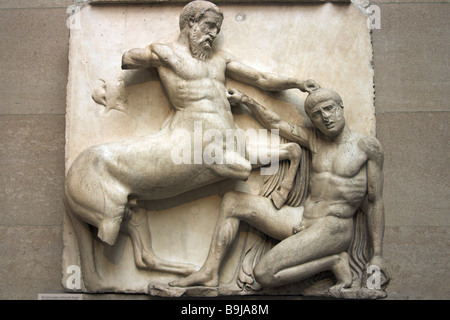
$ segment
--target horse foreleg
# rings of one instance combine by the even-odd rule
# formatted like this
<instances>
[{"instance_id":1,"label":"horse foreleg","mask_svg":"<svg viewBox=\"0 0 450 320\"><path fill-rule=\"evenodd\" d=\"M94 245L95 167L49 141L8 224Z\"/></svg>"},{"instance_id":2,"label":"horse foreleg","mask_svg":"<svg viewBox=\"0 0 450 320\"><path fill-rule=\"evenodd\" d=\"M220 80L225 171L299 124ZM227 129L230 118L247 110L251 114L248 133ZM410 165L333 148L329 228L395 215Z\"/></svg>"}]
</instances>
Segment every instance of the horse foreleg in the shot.
<instances>
[{"instance_id":1,"label":"horse foreleg","mask_svg":"<svg viewBox=\"0 0 450 320\"><path fill-rule=\"evenodd\" d=\"M301 148L298 144L294 143L289 143L285 144L280 144L279 159L282 160L289 160L290 162L289 168L281 184L278 189L274 190L271 195L271 198L276 208L279 209L283 206L286 201L290 191L293 187L298 167L301 161L302 152Z\"/></svg>"}]
</instances>

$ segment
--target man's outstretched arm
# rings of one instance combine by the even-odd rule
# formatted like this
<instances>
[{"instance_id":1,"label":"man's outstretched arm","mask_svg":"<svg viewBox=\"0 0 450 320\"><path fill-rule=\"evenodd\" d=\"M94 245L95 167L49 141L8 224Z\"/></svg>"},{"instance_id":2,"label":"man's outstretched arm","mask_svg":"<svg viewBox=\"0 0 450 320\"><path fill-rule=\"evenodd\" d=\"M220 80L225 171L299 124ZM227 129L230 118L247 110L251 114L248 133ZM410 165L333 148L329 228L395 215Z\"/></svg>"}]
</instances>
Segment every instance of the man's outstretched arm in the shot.
<instances>
[{"instance_id":1,"label":"man's outstretched arm","mask_svg":"<svg viewBox=\"0 0 450 320\"><path fill-rule=\"evenodd\" d=\"M226 74L231 78L240 82L256 86L262 90L271 91L278 91L297 88L304 92L311 92L321 87L313 80L301 80L289 77L285 77L272 73L264 73L254 69L236 60L229 54L226 59L228 60Z\"/></svg>"},{"instance_id":2,"label":"man's outstretched arm","mask_svg":"<svg viewBox=\"0 0 450 320\"><path fill-rule=\"evenodd\" d=\"M230 89L227 96L230 104L239 106L241 104L247 107L261 124L263 126L268 129L278 129L280 135L292 142L295 142L305 147L311 148L309 142L312 133L310 129L295 125L283 120L278 114L266 108L239 91L234 89Z\"/></svg>"}]
</instances>

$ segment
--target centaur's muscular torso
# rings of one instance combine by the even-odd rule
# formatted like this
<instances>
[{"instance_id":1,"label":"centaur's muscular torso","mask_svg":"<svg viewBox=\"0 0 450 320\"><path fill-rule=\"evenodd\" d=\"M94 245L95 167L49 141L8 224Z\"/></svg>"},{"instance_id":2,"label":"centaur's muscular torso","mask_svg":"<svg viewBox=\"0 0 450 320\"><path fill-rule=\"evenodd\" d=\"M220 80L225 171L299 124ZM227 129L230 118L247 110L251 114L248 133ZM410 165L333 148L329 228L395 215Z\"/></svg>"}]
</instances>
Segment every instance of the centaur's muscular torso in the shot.
<instances>
[{"instance_id":1,"label":"centaur's muscular torso","mask_svg":"<svg viewBox=\"0 0 450 320\"><path fill-rule=\"evenodd\" d=\"M158 57L161 62L157 69L163 84L166 90L173 107L177 111L175 116L171 123L171 129L177 129L177 121L183 121L183 127L194 125L194 121L201 121L203 130L215 128L219 130L234 129L235 125L230 105L227 98L227 91L225 85L225 74L227 63L225 54L221 53L214 54L212 58L205 61L194 58L190 54L189 49L176 43L167 45L163 44L153 45L152 50Z\"/></svg>"}]
</instances>

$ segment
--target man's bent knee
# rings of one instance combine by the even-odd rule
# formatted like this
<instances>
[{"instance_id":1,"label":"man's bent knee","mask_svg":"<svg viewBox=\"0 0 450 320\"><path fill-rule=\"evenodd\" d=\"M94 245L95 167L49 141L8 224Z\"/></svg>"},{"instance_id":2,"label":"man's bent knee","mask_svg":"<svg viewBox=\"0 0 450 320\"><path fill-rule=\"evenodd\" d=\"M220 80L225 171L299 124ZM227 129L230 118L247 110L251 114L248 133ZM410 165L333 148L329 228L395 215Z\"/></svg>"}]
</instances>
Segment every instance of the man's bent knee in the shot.
<instances>
[{"instance_id":1,"label":"man's bent knee","mask_svg":"<svg viewBox=\"0 0 450 320\"><path fill-rule=\"evenodd\" d=\"M277 280L275 274L273 270L263 263L258 263L253 270L253 275L257 283L261 285L263 287L271 287L276 285Z\"/></svg>"}]
</instances>

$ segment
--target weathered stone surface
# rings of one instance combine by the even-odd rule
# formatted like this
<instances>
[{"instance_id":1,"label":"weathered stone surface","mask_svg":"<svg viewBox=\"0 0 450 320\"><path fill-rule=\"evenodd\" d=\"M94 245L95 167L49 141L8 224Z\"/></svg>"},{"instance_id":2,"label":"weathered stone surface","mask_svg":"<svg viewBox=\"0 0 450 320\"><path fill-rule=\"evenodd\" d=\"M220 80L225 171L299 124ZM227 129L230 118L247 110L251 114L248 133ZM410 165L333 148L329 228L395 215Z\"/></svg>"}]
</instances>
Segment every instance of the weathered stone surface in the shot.
<instances>
[{"instance_id":1,"label":"weathered stone surface","mask_svg":"<svg viewBox=\"0 0 450 320\"><path fill-rule=\"evenodd\" d=\"M448 148L449 134L448 126L450 114L446 112L438 112L430 113L425 112L421 113L385 113L377 115L377 135L385 149L385 182L384 197L387 211L386 226L448 226L448 209L450 205L449 183L450 179L448 170L443 169L449 162L449 152Z\"/></svg>"},{"instance_id":2,"label":"weathered stone surface","mask_svg":"<svg viewBox=\"0 0 450 320\"><path fill-rule=\"evenodd\" d=\"M450 13L450 3L414 3L409 2L394 4L380 4L381 14L381 29L373 29L373 41L375 76L376 99L375 103L377 112L449 111L447 96L450 88L450 65L448 64L450 48L450 36L447 31L450 26L450 21L446 18Z\"/></svg>"},{"instance_id":3,"label":"weathered stone surface","mask_svg":"<svg viewBox=\"0 0 450 320\"><path fill-rule=\"evenodd\" d=\"M67 13L65 9L54 9L0 10L0 34L2 43L0 72L3 75L0 80L0 94L2 98L0 104L0 113L5 114L64 114L65 110L68 63L67 55L68 47L60 44L68 44L69 30L66 26Z\"/></svg>"},{"instance_id":4,"label":"weathered stone surface","mask_svg":"<svg viewBox=\"0 0 450 320\"><path fill-rule=\"evenodd\" d=\"M64 209L62 198L54 196L61 194L64 176L64 137L65 119L63 115L2 115L0 119L0 126L3 128L0 133L0 165L1 169L0 182L0 205L2 212L0 216L0 224L9 226L20 225L62 225L62 219L60 214Z\"/></svg>"},{"instance_id":5,"label":"weathered stone surface","mask_svg":"<svg viewBox=\"0 0 450 320\"><path fill-rule=\"evenodd\" d=\"M61 264L60 260L63 246L61 242L62 232L62 226L0 226L0 264L0 299L11 300L19 299L20 300L26 299L33 300L37 299L39 293L54 293L63 292L61 285Z\"/></svg>"},{"instance_id":6,"label":"weathered stone surface","mask_svg":"<svg viewBox=\"0 0 450 320\"><path fill-rule=\"evenodd\" d=\"M35 8L64 8L69 6L78 0L3 0L0 4L0 9L15 9L22 8L26 9Z\"/></svg>"},{"instance_id":7,"label":"weathered stone surface","mask_svg":"<svg viewBox=\"0 0 450 320\"><path fill-rule=\"evenodd\" d=\"M402 294L405 299L441 299L448 300L450 297L450 282L447 276L450 259L448 253L448 249L450 245L450 235L448 226L438 227L412 227L403 226L399 227L387 227L385 235L385 247L384 254L388 262L389 271L392 277L388 291Z\"/></svg>"}]
</instances>

